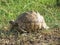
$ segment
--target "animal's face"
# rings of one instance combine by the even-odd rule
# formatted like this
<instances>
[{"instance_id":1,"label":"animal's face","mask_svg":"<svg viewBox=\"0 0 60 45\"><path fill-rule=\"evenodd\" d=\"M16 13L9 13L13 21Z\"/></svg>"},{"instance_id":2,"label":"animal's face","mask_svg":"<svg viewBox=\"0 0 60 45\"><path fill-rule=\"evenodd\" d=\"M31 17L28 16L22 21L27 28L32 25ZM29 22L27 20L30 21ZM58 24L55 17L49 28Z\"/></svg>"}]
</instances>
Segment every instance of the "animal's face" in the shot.
<instances>
[{"instance_id":1,"label":"animal's face","mask_svg":"<svg viewBox=\"0 0 60 45\"><path fill-rule=\"evenodd\" d=\"M10 23L10 30L17 30L18 28L18 24L13 21L8 22Z\"/></svg>"}]
</instances>

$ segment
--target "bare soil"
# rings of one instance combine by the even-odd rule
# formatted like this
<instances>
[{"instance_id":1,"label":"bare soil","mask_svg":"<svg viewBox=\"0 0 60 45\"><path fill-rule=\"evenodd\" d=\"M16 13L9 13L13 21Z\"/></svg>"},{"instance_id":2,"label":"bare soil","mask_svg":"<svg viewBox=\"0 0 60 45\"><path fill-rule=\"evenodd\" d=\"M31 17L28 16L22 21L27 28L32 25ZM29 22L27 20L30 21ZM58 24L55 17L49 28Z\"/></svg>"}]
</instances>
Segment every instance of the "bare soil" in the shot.
<instances>
[{"instance_id":1,"label":"bare soil","mask_svg":"<svg viewBox=\"0 0 60 45\"><path fill-rule=\"evenodd\" d=\"M39 32L35 32L34 33L32 32L32 33L23 33L21 34L18 32L18 34L17 33L11 33L9 34L9 33L5 33L2 31L2 33L0 34L0 45L60 45L60 28L53 28L48 30L41 30ZM6 35L5 35L6 34ZM17 34L17 35L16 34Z\"/></svg>"}]
</instances>

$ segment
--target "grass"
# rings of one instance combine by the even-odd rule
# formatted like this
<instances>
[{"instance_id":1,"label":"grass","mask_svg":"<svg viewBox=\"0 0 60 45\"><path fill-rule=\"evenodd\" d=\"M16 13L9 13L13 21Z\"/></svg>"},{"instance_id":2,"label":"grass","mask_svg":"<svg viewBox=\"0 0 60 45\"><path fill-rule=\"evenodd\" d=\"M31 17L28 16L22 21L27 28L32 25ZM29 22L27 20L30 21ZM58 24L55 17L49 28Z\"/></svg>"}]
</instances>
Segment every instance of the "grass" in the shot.
<instances>
[{"instance_id":1,"label":"grass","mask_svg":"<svg viewBox=\"0 0 60 45\"><path fill-rule=\"evenodd\" d=\"M24 12L31 10L33 10L37 11L42 15L43 15L47 24L51 27L55 26L56 25L60 25L60 20L59 22L60 18L60 8L59 10L56 6L56 0L49 0L51 1L45 0L37 0L39 1L35 0L23 0L25 1L21 0L0 0L0 30L5 30L10 29L6 27L9 27L9 21L11 20L15 20L17 16Z\"/></svg>"},{"instance_id":2,"label":"grass","mask_svg":"<svg viewBox=\"0 0 60 45\"><path fill-rule=\"evenodd\" d=\"M17 16L24 12L31 10L40 11L38 12L42 14L40 15L43 15L47 23L50 27L55 26L53 25L58 24L59 26L60 22L59 19L60 21L60 16L59 9L58 9L55 7L53 6L56 6L56 0L49 0L51 1L45 0L37 0L39 1L35 0L23 0L25 1L21 0L0 0L0 29L6 29L3 27L8 27L10 19L11 20L15 20Z\"/></svg>"}]
</instances>

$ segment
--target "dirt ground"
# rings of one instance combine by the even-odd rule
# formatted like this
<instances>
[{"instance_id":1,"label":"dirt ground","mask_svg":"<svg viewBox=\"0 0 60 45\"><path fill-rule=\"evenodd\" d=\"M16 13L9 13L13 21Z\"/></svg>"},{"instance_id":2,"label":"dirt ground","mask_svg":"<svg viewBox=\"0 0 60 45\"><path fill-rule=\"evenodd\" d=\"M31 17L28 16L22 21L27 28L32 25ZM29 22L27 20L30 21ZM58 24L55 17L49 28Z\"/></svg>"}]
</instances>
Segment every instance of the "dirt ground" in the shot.
<instances>
[{"instance_id":1,"label":"dirt ground","mask_svg":"<svg viewBox=\"0 0 60 45\"><path fill-rule=\"evenodd\" d=\"M60 28L52 28L54 29L44 30L40 30L39 32L29 33L22 33L21 35L19 32L17 36L15 33L11 33L8 35L4 35L6 34L2 32L1 34L0 32L0 45L60 45ZM8 34L8 33L7 32L7 34Z\"/></svg>"}]
</instances>

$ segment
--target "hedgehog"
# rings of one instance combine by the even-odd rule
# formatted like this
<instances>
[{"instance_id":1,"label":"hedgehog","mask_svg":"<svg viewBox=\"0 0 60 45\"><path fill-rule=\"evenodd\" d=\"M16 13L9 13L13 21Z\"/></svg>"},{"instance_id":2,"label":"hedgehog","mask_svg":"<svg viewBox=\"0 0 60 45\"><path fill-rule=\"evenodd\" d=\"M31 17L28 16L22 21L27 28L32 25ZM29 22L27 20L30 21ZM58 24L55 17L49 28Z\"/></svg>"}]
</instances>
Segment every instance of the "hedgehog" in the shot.
<instances>
[{"instance_id":1,"label":"hedgehog","mask_svg":"<svg viewBox=\"0 0 60 45\"><path fill-rule=\"evenodd\" d=\"M40 30L44 28L45 29L49 29L49 28L46 23L43 16L38 12L32 11L28 11L26 12L25 12L19 15L15 21L9 21L9 22L11 26L11 30L14 29L20 32L34 32L38 30Z\"/></svg>"}]
</instances>

